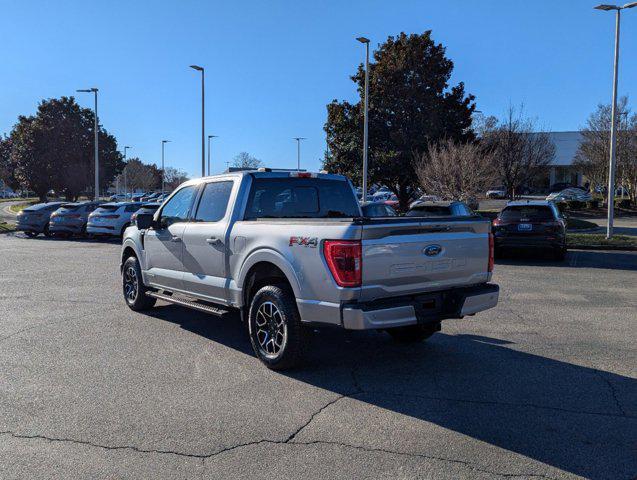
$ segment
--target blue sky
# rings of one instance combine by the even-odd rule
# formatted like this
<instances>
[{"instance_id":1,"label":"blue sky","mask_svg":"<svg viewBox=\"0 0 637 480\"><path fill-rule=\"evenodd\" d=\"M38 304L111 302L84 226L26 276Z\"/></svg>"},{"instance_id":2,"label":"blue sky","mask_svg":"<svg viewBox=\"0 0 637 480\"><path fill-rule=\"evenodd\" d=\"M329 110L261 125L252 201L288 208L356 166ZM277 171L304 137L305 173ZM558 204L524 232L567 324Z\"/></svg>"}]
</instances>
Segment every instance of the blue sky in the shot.
<instances>
[{"instance_id":1,"label":"blue sky","mask_svg":"<svg viewBox=\"0 0 637 480\"><path fill-rule=\"evenodd\" d=\"M247 151L273 167L294 167L296 162L295 136L308 137L302 146L302 167L318 170L325 146L325 105L334 98L356 100L356 90L349 78L365 53L354 37L365 34L375 45L402 31L413 33L433 29L433 38L447 47L447 55L455 62L454 82L465 81L467 91L476 96L477 109L500 117L510 103L519 104L544 127L553 130L576 130L600 101L609 103L611 91L614 14L593 10L596 0L524 0L300 1L69 1L60 2L0 0L0 133L8 133L20 114L32 114L41 99L73 94L76 88L100 87L100 121L120 142L134 147L129 153L147 162L160 162L161 139L172 139L166 150L166 163L196 175L200 170L200 105L199 74L187 67L194 63L206 66L206 131L220 136L213 145L213 171L220 171L238 152ZM632 95L637 79L637 8L623 14L619 93ZM92 107L92 96L79 94L78 100L83 106Z\"/></svg>"}]
</instances>

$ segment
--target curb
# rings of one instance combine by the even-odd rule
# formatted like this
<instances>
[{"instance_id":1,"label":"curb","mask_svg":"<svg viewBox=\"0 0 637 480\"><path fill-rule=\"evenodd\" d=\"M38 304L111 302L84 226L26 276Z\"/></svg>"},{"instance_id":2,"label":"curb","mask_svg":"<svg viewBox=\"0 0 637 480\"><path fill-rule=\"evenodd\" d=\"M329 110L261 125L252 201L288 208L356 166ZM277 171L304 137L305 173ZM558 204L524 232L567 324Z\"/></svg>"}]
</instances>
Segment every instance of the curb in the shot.
<instances>
[{"instance_id":1,"label":"curb","mask_svg":"<svg viewBox=\"0 0 637 480\"><path fill-rule=\"evenodd\" d=\"M637 251L637 246L628 246L606 245L567 245L567 250L596 250L619 251Z\"/></svg>"}]
</instances>

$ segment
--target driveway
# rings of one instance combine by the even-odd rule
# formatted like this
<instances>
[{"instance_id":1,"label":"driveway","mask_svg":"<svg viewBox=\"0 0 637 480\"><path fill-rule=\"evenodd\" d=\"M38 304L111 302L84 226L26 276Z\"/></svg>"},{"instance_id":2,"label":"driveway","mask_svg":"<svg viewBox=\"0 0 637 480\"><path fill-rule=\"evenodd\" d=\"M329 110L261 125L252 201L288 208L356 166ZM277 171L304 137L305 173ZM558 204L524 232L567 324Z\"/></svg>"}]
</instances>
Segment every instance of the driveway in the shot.
<instances>
[{"instance_id":1,"label":"driveway","mask_svg":"<svg viewBox=\"0 0 637 480\"><path fill-rule=\"evenodd\" d=\"M613 252L571 252L564 264L530 258L506 259L496 265L495 281L501 285L500 305L491 311L443 324L443 331L421 345L394 344L386 333L325 330L313 332L304 368L283 374L266 370L253 355L243 326L235 319L224 320L165 304L143 314L130 311L122 301L119 280L119 245L110 242L25 239L19 234L0 237L0 478L220 478L318 478L555 479L560 478L631 479L637 475L637 298L635 294L637 254Z\"/></svg>"}]
</instances>

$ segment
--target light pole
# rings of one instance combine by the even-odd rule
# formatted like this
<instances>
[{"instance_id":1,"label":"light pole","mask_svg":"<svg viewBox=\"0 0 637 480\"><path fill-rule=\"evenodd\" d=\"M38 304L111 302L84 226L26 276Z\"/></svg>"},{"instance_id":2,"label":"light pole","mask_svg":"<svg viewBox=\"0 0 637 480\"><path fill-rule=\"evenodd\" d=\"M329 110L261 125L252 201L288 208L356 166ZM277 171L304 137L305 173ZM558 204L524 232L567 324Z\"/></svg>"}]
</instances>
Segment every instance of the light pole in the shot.
<instances>
[{"instance_id":1,"label":"light pole","mask_svg":"<svg viewBox=\"0 0 637 480\"><path fill-rule=\"evenodd\" d=\"M307 138L303 137L294 137L293 139L297 141L297 171L300 171L300 144L301 140L305 140Z\"/></svg>"},{"instance_id":2,"label":"light pole","mask_svg":"<svg viewBox=\"0 0 637 480\"><path fill-rule=\"evenodd\" d=\"M365 74L364 89L364 126L363 149L363 167L362 190L363 190L362 197L364 201L367 197L367 193L368 185L367 187L368 165L368 108L369 86L369 39L364 37L358 37L355 39L364 44L366 48Z\"/></svg>"},{"instance_id":3,"label":"light pole","mask_svg":"<svg viewBox=\"0 0 637 480\"><path fill-rule=\"evenodd\" d=\"M616 153L616 117L617 97L618 75L619 53L620 17L621 10L631 8L637 6L637 2L632 2L621 6L602 4L593 8L606 11L616 10L616 16L614 62L613 91L612 94L610 142L610 162L609 166L608 199L607 230L606 239L612 238L613 231L614 209L615 185Z\"/></svg>"},{"instance_id":4,"label":"light pole","mask_svg":"<svg viewBox=\"0 0 637 480\"><path fill-rule=\"evenodd\" d=\"M98 93L98 88L93 87L89 89L78 89L77 92L94 93L94 145L95 167L95 176L94 199L97 200L99 199L99 154L98 133L99 129L98 124L98 99L97 101Z\"/></svg>"},{"instance_id":5,"label":"light pole","mask_svg":"<svg viewBox=\"0 0 637 480\"><path fill-rule=\"evenodd\" d=\"M127 180L126 165L127 153L127 149L133 148L129 146L124 146L124 156L123 154L124 160L124 165L125 163L124 170L124 189L125 201L128 197L127 196Z\"/></svg>"},{"instance_id":6,"label":"light pole","mask_svg":"<svg viewBox=\"0 0 637 480\"><path fill-rule=\"evenodd\" d=\"M163 140L161 141L162 149L162 194L164 193L165 189L165 180L164 161L164 147L166 143L170 143L172 141L168 140Z\"/></svg>"},{"instance_id":7,"label":"light pole","mask_svg":"<svg viewBox=\"0 0 637 480\"><path fill-rule=\"evenodd\" d=\"M201 103L202 101L201 114L202 119L201 122L201 165L202 177L205 176L205 112L205 108L204 73L204 68L200 66L196 65L192 65L189 67L201 72Z\"/></svg>"},{"instance_id":8,"label":"light pole","mask_svg":"<svg viewBox=\"0 0 637 480\"><path fill-rule=\"evenodd\" d=\"M218 136L216 135L208 135L208 174L210 177L211 173L211 166L210 159L211 153L210 140L213 138L218 138Z\"/></svg>"}]
</instances>

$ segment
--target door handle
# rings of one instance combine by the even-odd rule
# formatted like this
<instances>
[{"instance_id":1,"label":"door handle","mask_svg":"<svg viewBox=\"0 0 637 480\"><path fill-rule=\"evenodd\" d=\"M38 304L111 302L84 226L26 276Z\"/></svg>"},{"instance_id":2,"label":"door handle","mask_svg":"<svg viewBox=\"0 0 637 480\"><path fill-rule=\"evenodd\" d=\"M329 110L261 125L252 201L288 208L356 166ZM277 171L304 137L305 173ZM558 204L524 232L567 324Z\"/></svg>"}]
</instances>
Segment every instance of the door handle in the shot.
<instances>
[{"instance_id":1,"label":"door handle","mask_svg":"<svg viewBox=\"0 0 637 480\"><path fill-rule=\"evenodd\" d=\"M177 236L172 236L171 239L172 242L181 242L181 238Z\"/></svg>"},{"instance_id":2,"label":"door handle","mask_svg":"<svg viewBox=\"0 0 637 480\"><path fill-rule=\"evenodd\" d=\"M220 239L216 237L211 237L206 239L206 242L211 245L217 245L221 243L222 243Z\"/></svg>"}]
</instances>

